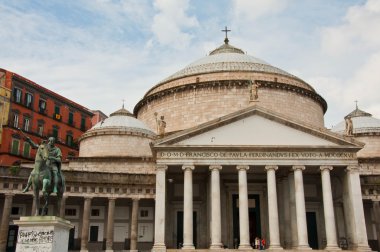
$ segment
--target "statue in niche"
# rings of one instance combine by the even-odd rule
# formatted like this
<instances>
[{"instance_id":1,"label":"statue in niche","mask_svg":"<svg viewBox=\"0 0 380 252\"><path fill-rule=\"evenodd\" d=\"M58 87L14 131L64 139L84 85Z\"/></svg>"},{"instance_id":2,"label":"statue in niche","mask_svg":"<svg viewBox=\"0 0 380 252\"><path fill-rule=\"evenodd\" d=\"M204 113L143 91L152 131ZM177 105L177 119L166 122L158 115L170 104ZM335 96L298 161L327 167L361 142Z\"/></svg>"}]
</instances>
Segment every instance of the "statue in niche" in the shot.
<instances>
[{"instance_id":1,"label":"statue in niche","mask_svg":"<svg viewBox=\"0 0 380 252\"><path fill-rule=\"evenodd\" d=\"M345 117L345 135L350 136L354 135L353 134L353 123L351 118L349 117Z\"/></svg>"},{"instance_id":2,"label":"statue in niche","mask_svg":"<svg viewBox=\"0 0 380 252\"><path fill-rule=\"evenodd\" d=\"M164 116L160 116L160 118L158 118L158 114L156 111L154 114L156 119L157 129L157 133L160 137L164 136L165 133L166 123L164 119Z\"/></svg>"},{"instance_id":3,"label":"statue in niche","mask_svg":"<svg viewBox=\"0 0 380 252\"><path fill-rule=\"evenodd\" d=\"M250 101L257 101L258 99L258 89L260 85L256 82L249 81L251 82L250 95Z\"/></svg>"}]
</instances>

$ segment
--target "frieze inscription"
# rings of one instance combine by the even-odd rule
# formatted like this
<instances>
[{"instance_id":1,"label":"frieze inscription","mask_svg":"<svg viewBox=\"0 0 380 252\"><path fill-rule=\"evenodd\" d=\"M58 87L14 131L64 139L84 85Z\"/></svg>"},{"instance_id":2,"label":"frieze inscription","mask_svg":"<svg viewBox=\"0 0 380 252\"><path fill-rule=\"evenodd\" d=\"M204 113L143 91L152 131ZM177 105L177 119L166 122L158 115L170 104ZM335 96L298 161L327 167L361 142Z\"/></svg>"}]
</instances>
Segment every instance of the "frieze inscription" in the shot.
<instances>
[{"instance_id":1,"label":"frieze inscription","mask_svg":"<svg viewBox=\"0 0 380 252\"><path fill-rule=\"evenodd\" d=\"M260 159L356 159L356 153L340 152L211 152L213 151L207 152L196 151L194 152L184 152L172 151L170 152L158 152L158 157L168 159L186 158L197 159Z\"/></svg>"}]
</instances>

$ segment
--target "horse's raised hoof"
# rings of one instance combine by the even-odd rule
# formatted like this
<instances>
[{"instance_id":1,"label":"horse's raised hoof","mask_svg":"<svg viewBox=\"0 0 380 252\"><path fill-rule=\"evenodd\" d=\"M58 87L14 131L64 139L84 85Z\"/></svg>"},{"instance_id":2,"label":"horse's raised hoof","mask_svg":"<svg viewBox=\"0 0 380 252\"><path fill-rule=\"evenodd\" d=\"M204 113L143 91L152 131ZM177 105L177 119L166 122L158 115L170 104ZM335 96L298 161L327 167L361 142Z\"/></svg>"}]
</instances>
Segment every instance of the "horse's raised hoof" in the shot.
<instances>
[{"instance_id":1,"label":"horse's raised hoof","mask_svg":"<svg viewBox=\"0 0 380 252\"><path fill-rule=\"evenodd\" d=\"M53 193L58 193L58 192L57 188L54 188Z\"/></svg>"}]
</instances>

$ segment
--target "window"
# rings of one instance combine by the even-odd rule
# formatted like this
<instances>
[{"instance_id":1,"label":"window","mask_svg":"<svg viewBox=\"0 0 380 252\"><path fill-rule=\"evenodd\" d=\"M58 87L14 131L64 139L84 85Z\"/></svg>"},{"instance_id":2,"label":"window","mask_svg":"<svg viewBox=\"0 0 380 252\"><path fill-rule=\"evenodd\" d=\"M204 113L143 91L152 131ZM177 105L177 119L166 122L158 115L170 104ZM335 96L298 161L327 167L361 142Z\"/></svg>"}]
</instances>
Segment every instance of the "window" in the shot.
<instances>
[{"instance_id":1,"label":"window","mask_svg":"<svg viewBox=\"0 0 380 252\"><path fill-rule=\"evenodd\" d=\"M73 137L69 132L66 136L66 144L71 147L73 144Z\"/></svg>"},{"instance_id":2,"label":"window","mask_svg":"<svg viewBox=\"0 0 380 252\"><path fill-rule=\"evenodd\" d=\"M23 127L24 131L28 132L30 127L30 119L28 118L24 118L24 126Z\"/></svg>"},{"instance_id":3,"label":"window","mask_svg":"<svg viewBox=\"0 0 380 252\"><path fill-rule=\"evenodd\" d=\"M44 114L46 110L46 101L42 99L40 99L39 102L39 112Z\"/></svg>"},{"instance_id":4,"label":"window","mask_svg":"<svg viewBox=\"0 0 380 252\"><path fill-rule=\"evenodd\" d=\"M77 209L69 208L70 209L65 209L65 216L76 216L77 214Z\"/></svg>"},{"instance_id":5,"label":"window","mask_svg":"<svg viewBox=\"0 0 380 252\"><path fill-rule=\"evenodd\" d=\"M28 142L24 142L23 152L23 156L26 157L30 157L30 144Z\"/></svg>"},{"instance_id":6,"label":"window","mask_svg":"<svg viewBox=\"0 0 380 252\"><path fill-rule=\"evenodd\" d=\"M37 132L39 136L43 136L44 126L43 124L39 124L37 128Z\"/></svg>"},{"instance_id":7,"label":"window","mask_svg":"<svg viewBox=\"0 0 380 252\"><path fill-rule=\"evenodd\" d=\"M55 126L53 126L52 136L57 140L58 140L58 136L59 132L58 126L53 125Z\"/></svg>"},{"instance_id":8,"label":"window","mask_svg":"<svg viewBox=\"0 0 380 252\"><path fill-rule=\"evenodd\" d=\"M15 113L13 116L13 127L18 128L19 120L19 115Z\"/></svg>"},{"instance_id":9,"label":"window","mask_svg":"<svg viewBox=\"0 0 380 252\"><path fill-rule=\"evenodd\" d=\"M15 88L14 89L14 101L17 103L21 103L22 96L22 92L21 89Z\"/></svg>"},{"instance_id":10,"label":"window","mask_svg":"<svg viewBox=\"0 0 380 252\"><path fill-rule=\"evenodd\" d=\"M92 209L91 212L91 216L97 217L100 216L100 209Z\"/></svg>"},{"instance_id":11,"label":"window","mask_svg":"<svg viewBox=\"0 0 380 252\"><path fill-rule=\"evenodd\" d=\"M11 154L18 155L19 155L19 140L17 139L13 139L12 141L11 150Z\"/></svg>"},{"instance_id":12,"label":"window","mask_svg":"<svg viewBox=\"0 0 380 252\"><path fill-rule=\"evenodd\" d=\"M60 107L61 106L55 105L55 110L53 111L55 111L54 115L54 119L59 120L61 120Z\"/></svg>"},{"instance_id":13,"label":"window","mask_svg":"<svg viewBox=\"0 0 380 252\"><path fill-rule=\"evenodd\" d=\"M74 116L73 112L69 112L68 123L69 125L73 125L73 120Z\"/></svg>"},{"instance_id":14,"label":"window","mask_svg":"<svg viewBox=\"0 0 380 252\"><path fill-rule=\"evenodd\" d=\"M21 214L21 210L20 207L12 207L11 211L11 215L20 215Z\"/></svg>"},{"instance_id":15,"label":"window","mask_svg":"<svg viewBox=\"0 0 380 252\"><path fill-rule=\"evenodd\" d=\"M31 108L33 107L33 95L29 93L26 93L25 98L25 106Z\"/></svg>"},{"instance_id":16,"label":"window","mask_svg":"<svg viewBox=\"0 0 380 252\"><path fill-rule=\"evenodd\" d=\"M148 210L141 210L140 213L140 217L148 217L149 215L149 214Z\"/></svg>"},{"instance_id":17,"label":"window","mask_svg":"<svg viewBox=\"0 0 380 252\"><path fill-rule=\"evenodd\" d=\"M86 118L84 117L82 117L81 120L81 130L84 131L85 131L85 128L86 124L85 126L86 122Z\"/></svg>"}]
</instances>

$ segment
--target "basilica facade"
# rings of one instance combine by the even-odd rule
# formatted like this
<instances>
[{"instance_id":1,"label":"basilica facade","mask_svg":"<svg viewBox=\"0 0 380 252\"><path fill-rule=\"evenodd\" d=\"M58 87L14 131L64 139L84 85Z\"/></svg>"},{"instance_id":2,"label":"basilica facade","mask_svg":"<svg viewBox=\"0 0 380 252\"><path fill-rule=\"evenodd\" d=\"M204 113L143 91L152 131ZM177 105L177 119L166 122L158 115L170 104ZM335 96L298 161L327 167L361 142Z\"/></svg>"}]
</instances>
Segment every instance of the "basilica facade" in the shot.
<instances>
[{"instance_id":1,"label":"basilica facade","mask_svg":"<svg viewBox=\"0 0 380 252\"><path fill-rule=\"evenodd\" d=\"M70 236L69 250L92 251L104 250L108 251L129 250L133 251L214 250L251 250L256 237L265 238L268 250L345 250L362 251L379 250L380 232L380 121L357 107L346 116L352 124L343 121L331 129L324 127L324 114L327 109L327 103L312 86L299 78L254 57L231 45L227 39L207 56L196 61L152 87L136 105L132 114L122 107L81 136L79 156L63 163L62 168L67 180L64 202L58 214L71 221L75 227ZM10 176L3 170L0 179L0 189L3 194L2 227L9 224L9 231L16 229L12 223L22 214L31 214L31 195L19 192L33 164L24 164L18 176ZM1 239L9 244L12 238L9 233ZM12 211L19 206L21 213Z\"/></svg>"}]
</instances>

